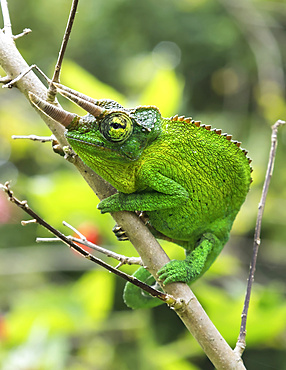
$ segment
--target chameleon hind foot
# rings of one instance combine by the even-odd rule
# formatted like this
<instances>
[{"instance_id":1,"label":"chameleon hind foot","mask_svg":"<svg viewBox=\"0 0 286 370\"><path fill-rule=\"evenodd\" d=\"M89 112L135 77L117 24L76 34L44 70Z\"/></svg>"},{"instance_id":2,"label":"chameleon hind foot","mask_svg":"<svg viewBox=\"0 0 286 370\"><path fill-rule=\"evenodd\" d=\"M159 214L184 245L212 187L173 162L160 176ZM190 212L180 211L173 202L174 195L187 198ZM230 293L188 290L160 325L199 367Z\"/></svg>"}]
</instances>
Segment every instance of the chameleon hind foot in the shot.
<instances>
[{"instance_id":1,"label":"chameleon hind foot","mask_svg":"<svg viewBox=\"0 0 286 370\"><path fill-rule=\"evenodd\" d=\"M188 253L186 259L182 261L177 260L173 260L169 262L158 271L157 274L160 280L164 285L175 282L180 282L189 283L193 281L203 274L212 262L208 262L211 257L211 261L216 258L223 246L220 240L214 235L210 233L205 233L198 243L198 244L192 252Z\"/></svg>"},{"instance_id":2,"label":"chameleon hind foot","mask_svg":"<svg viewBox=\"0 0 286 370\"><path fill-rule=\"evenodd\" d=\"M184 261L172 260L160 269L157 273L158 276L160 281L162 281L164 285L171 283L178 282L182 282L187 283L191 281L193 277L193 272L191 267L187 261L183 260Z\"/></svg>"}]
</instances>

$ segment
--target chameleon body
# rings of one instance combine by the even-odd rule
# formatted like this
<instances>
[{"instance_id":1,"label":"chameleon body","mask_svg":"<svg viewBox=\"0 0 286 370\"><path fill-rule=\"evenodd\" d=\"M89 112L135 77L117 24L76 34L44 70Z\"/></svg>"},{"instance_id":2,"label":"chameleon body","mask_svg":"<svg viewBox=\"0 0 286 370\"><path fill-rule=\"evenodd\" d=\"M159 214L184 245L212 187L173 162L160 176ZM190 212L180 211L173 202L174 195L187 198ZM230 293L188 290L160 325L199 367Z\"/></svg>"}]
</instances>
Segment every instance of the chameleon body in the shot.
<instances>
[{"instance_id":1,"label":"chameleon body","mask_svg":"<svg viewBox=\"0 0 286 370\"><path fill-rule=\"evenodd\" d=\"M219 130L213 129L189 118L175 116L171 118L163 118L156 107L150 106L127 109L116 102L108 100L92 101L102 109L96 118L92 113L82 118L77 117L67 126L66 137L72 148L86 164L116 188L119 192L99 202L98 207L102 213L121 211L145 211L150 229L156 237L167 239L184 248L186 252L186 259L182 261L175 260L171 261L158 271L159 278L165 284L179 281L189 283L201 276L214 261L227 241L234 220L248 192L251 181L251 172L250 161L246 156L246 151L240 148L240 143L231 141L231 136L224 134ZM127 283L125 290L125 302L132 308L156 306L159 300L142 295L140 289ZM148 281L149 273L141 267L134 275Z\"/></svg>"}]
</instances>

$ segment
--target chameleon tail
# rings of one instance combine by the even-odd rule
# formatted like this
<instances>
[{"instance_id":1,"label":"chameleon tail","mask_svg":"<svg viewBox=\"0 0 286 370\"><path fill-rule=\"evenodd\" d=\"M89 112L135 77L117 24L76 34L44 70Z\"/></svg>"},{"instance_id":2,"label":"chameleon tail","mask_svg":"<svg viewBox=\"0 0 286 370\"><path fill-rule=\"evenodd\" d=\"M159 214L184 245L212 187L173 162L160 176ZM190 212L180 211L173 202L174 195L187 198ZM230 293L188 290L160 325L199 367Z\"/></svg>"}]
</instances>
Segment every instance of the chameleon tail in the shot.
<instances>
[{"instance_id":1,"label":"chameleon tail","mask_svg":"<svg viewBox=\"0 0 286 370\"><path fill-rule=\"evenodd\" d=\"M128 282L125 286L123 296L125 304L129 307L133 309L144 308L151 308L163 304L163 302L157 298L153 297L136 286ZM157 284L154 278L147 270L141 267L133 274L133 276L149 285L153 286Z\"/></svg>"}]
</instances>

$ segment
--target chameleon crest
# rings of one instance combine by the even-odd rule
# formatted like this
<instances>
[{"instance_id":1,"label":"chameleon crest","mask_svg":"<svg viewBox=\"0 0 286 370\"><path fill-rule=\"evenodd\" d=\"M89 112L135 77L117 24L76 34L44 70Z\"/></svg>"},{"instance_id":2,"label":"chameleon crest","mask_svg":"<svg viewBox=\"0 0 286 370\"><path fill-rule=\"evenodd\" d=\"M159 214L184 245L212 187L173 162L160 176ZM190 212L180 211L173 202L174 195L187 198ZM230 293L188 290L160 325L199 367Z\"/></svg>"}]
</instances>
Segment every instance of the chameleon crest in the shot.
<instances>
[{"instance_id":1,"label":"chameleon crest","mask_svg":"<svg viewBox=\"0 0 286 370\"><path fill-rule=\"evenodd\" d=\"M102 213L121 211L146 211L149 228L156 237L170 240L186 249L186 259L182 261L174 260L169 262L158 271L159 279L165 284L179 281L189 283L200 277L211 265L227 242L233 222L248 192L251 181L251 172L250 161L245 150L240 148L241 142L231 141L231 136L198 121L176 115L170 118L163 118L156 107L150 106L127 109L112 100L95 100L59 84L55 84L60 93L86 110L88 115L81 117L58 108L31 94L30 99L36 107L66 127L66 137L71 146L86 164L117 189L117 193L101 201L98 206ZM127 283L124 294L125 303L132 308L157 306L161 301L142 295L139 288ZM139 279L148 280L150 276L143 267L134 274Z\"/></svg>"}]
</instances>

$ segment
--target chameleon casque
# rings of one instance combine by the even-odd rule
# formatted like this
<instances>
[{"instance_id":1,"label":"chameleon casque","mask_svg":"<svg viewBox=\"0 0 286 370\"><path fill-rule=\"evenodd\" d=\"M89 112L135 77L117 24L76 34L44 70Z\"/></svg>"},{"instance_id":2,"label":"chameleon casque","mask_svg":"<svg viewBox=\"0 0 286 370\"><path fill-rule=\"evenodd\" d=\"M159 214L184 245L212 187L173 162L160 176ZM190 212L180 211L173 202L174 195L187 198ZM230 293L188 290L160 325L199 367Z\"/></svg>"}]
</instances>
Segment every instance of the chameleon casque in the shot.
<instances>
[{"instance_id":1,"label":"chameleon casque","mask_svg":"<svg viewBox=\"0 0 286 370\"><path fill-rule=\"evenodd\" d=\"M180 117L163 118L155 106L144 106L128 109L111 100L96 100L56 83L57 91L86 110L88 114L84 118L62 110L30 93L30 100L39 109L66 127L66 137L72 148L87 165L117 189L117 193L101 201L98 206L102 213L121 211L143 211L147 214L149 228L156 237L171 241L186 249L186 259L182 261L175 260L171 261L158 271L158 277L165 284L179 281L189 283L201 276L214 261L227 241L234 220L248 192L251 181L250 159L246 157L247 152L240 148L240 142L232 141L230 136L190 118ZM141 290L127 282L124 294L125 303L132 308L157 306L161 301L142 294ZM150 273L142 267L135 273L136 277L149 283Z\"/></svg>"}]
</instances>

